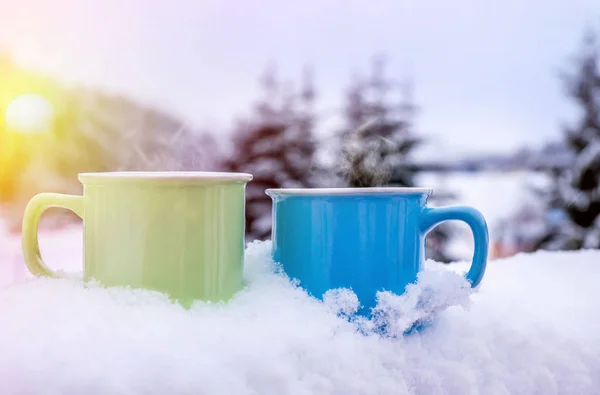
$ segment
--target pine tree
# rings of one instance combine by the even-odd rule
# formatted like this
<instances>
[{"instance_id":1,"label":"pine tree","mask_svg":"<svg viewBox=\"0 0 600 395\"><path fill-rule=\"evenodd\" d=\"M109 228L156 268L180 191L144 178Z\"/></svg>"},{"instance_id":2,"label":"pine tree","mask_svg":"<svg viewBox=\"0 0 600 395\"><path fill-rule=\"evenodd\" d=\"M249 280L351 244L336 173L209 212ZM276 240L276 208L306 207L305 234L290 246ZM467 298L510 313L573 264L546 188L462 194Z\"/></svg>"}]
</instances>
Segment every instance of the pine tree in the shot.
<instances>
[{"instance_id":1,"label":"pine tree","mask_svg":"<svg viewBox=\"0 0 600 395\"><path fill-rule=\"evenodd\" d=\"M266 70L261 82L263 97L258 100L251 114L245 121L239 121L232 138L233 149L222 165L227 171L252 173L254 177L247 187L246 202L246 231L248 240L269 238L271 230L271 199L264 193L267 188L294 187L309 187L315 185L312 169L316 145L313 137L314 119L313 106L315 95L310 72L306 71L301 91L296 93L290 85L280 84L274 70L271 68Z\"/></svg>"},{"instance_id":2,"label":"pine tree","mask_svg":"<svg viewBox=\"0 0 600 395\"><path fill-rule=\"evenodd\" d=\"M386 185L390 186L413 187L418 169L412 162L411 154L423 141L414 134L414 120L416 109L412 99L412 85L405 83L399 84L387 78L384 68L385 64L383 57L376 57L373 62L371 74L368 78L355 77L347 93L344 115L346 125L339 134L341 150L337 156L336 171L341 180L341 184L348 187L374 187ZM427 236L427 257L440 262L448 262L453 259L445 252L451 229L446 225L435 227ZM387 96L395 91L400 94L400 99L395 102Z\"/></svg>"},{"instance_id":3,"label":"pine tree","mask_svg":"<svg viewBox=\"0 0 600 395\"><path fill-rule=\"evenodd\" d=\"M581 111L581 117L577 123L571 127L566 127L564 135L565 143L574 154L574 163L571 168L555 171L553 184L546 199L548 207L547 225L545 230L535 242L534 249L571 250L586 248L600 248L600 67L600 48L597 35L590 32L586 35L582 52L575 62L575 73L565 76L568 94Z\"/></svg>"}]
</instances>

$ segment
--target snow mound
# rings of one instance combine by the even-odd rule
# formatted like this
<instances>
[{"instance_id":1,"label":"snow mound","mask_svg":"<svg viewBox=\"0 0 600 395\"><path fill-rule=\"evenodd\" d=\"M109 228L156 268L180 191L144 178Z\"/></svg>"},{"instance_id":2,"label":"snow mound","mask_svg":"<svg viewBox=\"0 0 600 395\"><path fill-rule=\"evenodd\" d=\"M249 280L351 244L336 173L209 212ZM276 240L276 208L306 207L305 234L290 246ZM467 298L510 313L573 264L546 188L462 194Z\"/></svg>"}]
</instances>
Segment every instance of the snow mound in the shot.
<instances>
[{"instance_id":1,"label":"snow mound","mask_svg":"<svg viewBox=\"0 0 600 395\"><path fill-rule=\"evenodd\" d=\"M400 296L381 293L374 320L367 321L353 315L359 304L350 290L332 290L321 302L311 297L287 278L269 257L269 242L257 242L250 245L246 254L245 288L226 304L197 303L189 311L171 303L161 294L137 290L105 289L71 280L25 279L0 289L0 394L324 394L596 394L600 384L600 309L597 302L599 296L600 252L540 253L491 262L480 289L474 294L456 272L465 271L467 264L452 265L452 272L430 261L418 282ZM402 336L415 322L430 322L422 331Z\"/></svg>"}]
</instances>

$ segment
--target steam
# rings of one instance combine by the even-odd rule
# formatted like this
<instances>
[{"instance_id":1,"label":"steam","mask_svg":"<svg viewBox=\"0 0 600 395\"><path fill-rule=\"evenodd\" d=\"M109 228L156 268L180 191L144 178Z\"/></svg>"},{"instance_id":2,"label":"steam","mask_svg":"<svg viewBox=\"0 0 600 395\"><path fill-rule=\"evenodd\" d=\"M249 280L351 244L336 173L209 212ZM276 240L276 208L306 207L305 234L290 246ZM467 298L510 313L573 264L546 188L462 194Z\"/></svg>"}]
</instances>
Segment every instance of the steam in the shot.
<instances>
[{"instance_id":1,"label":"steam","mask_svg":"<svg viewBox=\"0 0 600 395\"><path fill-rule=\"evenodd\" d=\"M391 167L385 164L385 157L387 152L389 152L389 147L393 145L389 140L379 135L378 131L382 125L380 120L372 120L366 122L346 138L343 145L338 173L341 175L347 185L351 187L378 187L386 184L391 180L392 174Z\"/></svg>"},{"instance_id":2,"label":"steam","mask_svg":"<svg viewBox=\"0 0 600 395\"><path fill-rule=\"evenodd\" d=\"M184 125L169 132L162 132L149 136L135 132L125 134L123 144L128 147L120 157L117 170L122 171L172 171L205 170L209 168L215 151L215 143L211 136L188 128Z\"/></svg>"}]
</instances>

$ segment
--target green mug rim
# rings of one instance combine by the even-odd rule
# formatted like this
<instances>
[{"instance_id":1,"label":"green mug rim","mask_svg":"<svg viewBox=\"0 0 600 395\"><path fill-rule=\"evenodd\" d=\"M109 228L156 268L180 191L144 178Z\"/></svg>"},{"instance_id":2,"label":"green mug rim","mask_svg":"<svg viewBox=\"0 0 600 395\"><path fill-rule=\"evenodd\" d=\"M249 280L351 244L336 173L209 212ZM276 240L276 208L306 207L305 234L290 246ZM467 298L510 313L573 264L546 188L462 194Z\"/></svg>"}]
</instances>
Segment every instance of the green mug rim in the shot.
<instances>
[{"instance_id":1,"label":"green mug rim","mask_svg":"<svg viewBox=\"0 0 600 395\"><path fill-rule=\"evenodd\" d=\"M222 172L192 171L127 171L117 172L102 172L80 173L78 176L79 181L85 184L128 183L137 183L141 182L148 183L156 183L163 184L167 183L188 184L195 184L229 182L240 182L245 183L253 180L253 175L246 173Z\"/></svg>"}]
</instances>

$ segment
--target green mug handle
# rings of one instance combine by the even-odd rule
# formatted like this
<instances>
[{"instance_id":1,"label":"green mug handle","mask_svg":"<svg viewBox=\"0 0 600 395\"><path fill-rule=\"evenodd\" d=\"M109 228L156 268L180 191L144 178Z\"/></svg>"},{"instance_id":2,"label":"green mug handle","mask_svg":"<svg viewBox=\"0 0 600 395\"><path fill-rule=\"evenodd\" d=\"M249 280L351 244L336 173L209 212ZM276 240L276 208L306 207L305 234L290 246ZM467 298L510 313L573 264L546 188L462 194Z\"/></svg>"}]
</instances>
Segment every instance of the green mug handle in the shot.
<instances>
[{"instance_id":1,"label":"green mug handle","mask_svg":"<svg viewBox=\"0 0 600 395\"><path fill-rule=\"evenodd\" d=\"M33 197L27 204L24 214L22 228L22 249L25 262L28 269L33 275L56 278L61 278L65 276L47 267L44 263L39 250L38 234L39 224L42 216L45 211L50 208L55 207L65 208L72 211L83 219L83 196L52 193L40 193Z\"/></svg>"}]
</instances>

